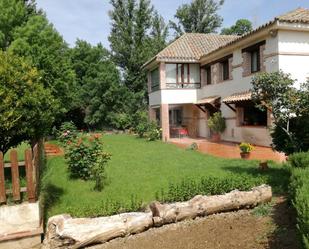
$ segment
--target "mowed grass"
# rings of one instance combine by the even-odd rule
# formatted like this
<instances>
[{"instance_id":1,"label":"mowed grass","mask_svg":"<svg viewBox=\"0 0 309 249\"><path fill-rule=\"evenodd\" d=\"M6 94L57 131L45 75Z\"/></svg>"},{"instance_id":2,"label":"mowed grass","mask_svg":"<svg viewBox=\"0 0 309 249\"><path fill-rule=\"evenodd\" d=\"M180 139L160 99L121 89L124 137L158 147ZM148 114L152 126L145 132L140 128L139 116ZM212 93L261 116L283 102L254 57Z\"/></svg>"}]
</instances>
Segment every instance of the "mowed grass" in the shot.
<instances>
[{"instance_id":1,"label":"mowed grass","mask_svg":"<svg viewBox=\"0 0 309 249\"><path fill-rule=\"evenodd\" d=\"M181 149L172 144L168 144L158 141L154 142L150 142L127 135L104 135L102 138L104 142L104 149L112 154L112 158L107 167L107 184L102 192L97 192L93 190L94 182L91 181L73 180L69 178L64 157L60 157L48 158L43 183L44 189L42 193L42 197L46 207L47 216L50 216L63 213L69 213L75 216L94 216L105 215L121 211L133 210L142 204L146 205L151 201L155 200L156 193L162 190L167 190L170 183L177 183L186 178L193 179L199 179L206 176L227 177L232 173L246 174L250 177L264 176L267 182L274 186L277 191L282 191L288 179L288 174L282 165L271 163L271 167L269 171L261 173L258 169L258 161L234 160L224 159L202 154L198 152Z\"/></svg>"}]
</instances>

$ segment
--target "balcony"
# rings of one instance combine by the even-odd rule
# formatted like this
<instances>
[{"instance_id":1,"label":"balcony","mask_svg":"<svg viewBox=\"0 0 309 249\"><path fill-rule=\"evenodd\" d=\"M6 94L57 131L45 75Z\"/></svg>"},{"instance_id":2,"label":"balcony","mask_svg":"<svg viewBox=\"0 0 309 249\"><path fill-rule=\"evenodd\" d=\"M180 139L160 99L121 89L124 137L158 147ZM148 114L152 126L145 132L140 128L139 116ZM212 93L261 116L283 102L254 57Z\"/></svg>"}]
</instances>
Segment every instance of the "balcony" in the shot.
<instances>
[{"instance_id":1,"label":"balcony","mask_svg":"<svg viewBox=\"0 0 309 249\"><path fill-rule=\"evenodd\" d=\"M166 88L169 89L200 89L201 87L201 83L166 83Z\"/></svg>"}]
</instances>

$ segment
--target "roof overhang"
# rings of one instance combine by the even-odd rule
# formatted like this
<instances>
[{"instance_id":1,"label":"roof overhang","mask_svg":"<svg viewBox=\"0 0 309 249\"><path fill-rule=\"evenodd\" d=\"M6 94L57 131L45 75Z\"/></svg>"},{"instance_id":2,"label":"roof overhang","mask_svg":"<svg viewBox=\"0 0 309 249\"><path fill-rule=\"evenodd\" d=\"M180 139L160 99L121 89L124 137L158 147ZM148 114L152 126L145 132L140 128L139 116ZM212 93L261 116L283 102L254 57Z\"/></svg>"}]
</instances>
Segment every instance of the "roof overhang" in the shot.
<instances>
[{"instance_id":1,"label":"roof overhang","mask_svg":"<svg viewBox=\"0 0 309 249\"><path fill-rule=\"evenodd\" d=\"M252 95L251 91L247 91L243 92L235 93L229 96L224 98L222 102L226 104L235 104L243 102L250 101L252 100Z\"/></svg>"}]
</instances>

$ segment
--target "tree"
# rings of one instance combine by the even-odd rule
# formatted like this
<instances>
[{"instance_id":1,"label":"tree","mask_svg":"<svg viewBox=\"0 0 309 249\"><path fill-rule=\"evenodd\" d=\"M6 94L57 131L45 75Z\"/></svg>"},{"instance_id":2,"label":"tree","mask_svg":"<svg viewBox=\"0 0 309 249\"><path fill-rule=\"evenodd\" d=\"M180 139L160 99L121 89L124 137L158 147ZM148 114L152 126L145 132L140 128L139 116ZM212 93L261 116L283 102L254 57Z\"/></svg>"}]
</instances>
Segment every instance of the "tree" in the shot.
<instances>
[{"instance_id":1,"label":"tree","mask_svg":"<svg viewBox=\"0 0 309 249\"><path fill-rule=\"evenodd\" d=\"M57 109L57 103L51 94L49 89L44 88L41 82L41 76L38 70L32 66L25 60L14 55L4 52L0 52L0 131L0 151L5 153L10 147L18 145L21 142L26 140L33 141L40 138L45 135L53 120L55 109Z\"/></svg>"},{"instance_id":2,"label":"tree","mask_svg":"<svg viewBox=\"0 0 309 249\"><path fill-rule=\"evenodd\" d=\"M217 0L193 0L192 3L183 5L178 8L175 17L178 22L170 22L171 28L175 30L176 36L180 36L184 33L208 33L215 32L217 28L221 26L223 20L217 13L220 8L224 2L223 0L215 1Z\"/></svg>"},{"instance_id":3,"label":"tree","mask_svg":"<svg viewBox=\"0 0 309 249\"><path fill-rule=\"evenodd\" d=\"M31 16L36 15L34 14L40 13L36 9L34 0L0 0L0 10L1 8L0 17L0 47L3 51L10 45L13 40L13 35L16 28L21 26L25 24Z\"/></svg>"},{"instance_id":4,"label":"tree","mask_svg":"<svg viewBox=\"0 0 309 249\"><path fill-rule=\"evenodd\" d=\"M231 26L232 27L227 28L223 28L221 32L222 35L242 35L253 30L251 21L250 21L246 19L241 19L237 20L236 24Z\"/></svg>"},{"instance_id":5,"label":"tree","mask_svg":"<svg viewBox=\"0 0 309 249\"><path fill-rule=\"evenodd\" d=\"M109 39L111 46L111 52L113 60L120 69L122 73L124 85L126 86L128 90L127 94L130 95L130 104L131 108L130 113L134 113L138 110L146 107L147 101L146 95L147 89L147 83L146 73L141 70L142 65L165 46L165 40L167 36L167 28L162 17L159 16L158 13L154 12L149 0L111 0L110 2L113 8L109 13L112 23L112 30Z\"/></svg>"},{"instance_id":6,"label":"tree","mask_svg":"<svg viewBox=\"0 0 309 249\"><path fill-rule=\"evenodd\" d=\"M93 128L100 128L113 125L115 114L123 111L124 106L129 104L126 93L126 88L121 83L120 75L118 70L110 58L110 54L100 43L96 46L92 46L88 43L86 41L78 40L75 47L72 49L71 54L72 63L77 77L77 82L79 91L77 108L81 117L87 125Z\"/></svg>"},{"instance_id":7,"label":"tree","mask_svg":"<svg viewBox=\"0 0 309 249\"><path fill-rule=\"evenodd\" d=\"M54 98L58 99L61 104L59 107L58 114L63 114L72 108L75 102L75 75L73 69L72 71L69 55L69 48L61 36L53 27L43 15L35 15L30 17L28 21L22 26L16 27L13 36L14 39L8 49L12 53L27 58L40 72L42 79L41 81L45 88L49 88L53 94Z\"/></svg>"},{"instance_id":8,"label":"tree","mask_svg":"<svg viewBox=\"0 0 309 249\"><path fill-rule=\"evenodd\" d=\"M253 87L252 92L252 99L256 102L258 107L262 108L266 108L272 111L274 122L274 128L271 133L274 148L289 154L309 149L309 129L305 129L306 126L304 124L308 123L309 117L309 110L308 106L309 102L309 83L304 84L299 90L294 87L295 82L290 75L279 71L280 72L264 73L259 74L252 79L252 83Z\"/></svg>"}]
</instances>

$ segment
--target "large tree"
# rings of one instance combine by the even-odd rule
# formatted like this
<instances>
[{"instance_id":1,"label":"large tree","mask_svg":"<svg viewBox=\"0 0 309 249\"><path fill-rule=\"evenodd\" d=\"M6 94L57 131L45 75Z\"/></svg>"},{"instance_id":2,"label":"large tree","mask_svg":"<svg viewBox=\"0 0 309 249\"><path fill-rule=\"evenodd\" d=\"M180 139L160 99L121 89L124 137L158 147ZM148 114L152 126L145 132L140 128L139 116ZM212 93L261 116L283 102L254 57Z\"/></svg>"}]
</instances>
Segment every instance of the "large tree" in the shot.
<instances>
[{"instance_id":1,"label":"large tree","mask_svg":"<svg viewBox=\"0 0 309 249\"><path fill-rule=\"evenodd\" d=\"M30 17L28 21L22 26L16 27L13 36L13 40L8 49L11 52L19 56L22 56L26 58L40 71L42 79L41 81L44 86L50 89L53 95L61 104L58 112L59 114L64 113L70 109L74 103L75 91L75 75L73 69L72 71L69 55L69 48L61 36L48 21L44 15L39 14Z\"/></svg>"},{"instance_id":2,"label":"large tree","mask_svg":"<svg viewBox=\"0 0 309 249\"><path fill-rule=\"evenodd\" d=\"M49 89L45 88L41 82L41 76L38 70L35 68L25 60L21 58L6 52L0 52L0 137L0 151L5 153L10 147L18 145L22 141L28 140L31 142L46 135L53 121L54 113L58 106Z\"/></svg>"},{"instance_id":3,"label":"large tree","mask_svg":"<svg viewBox=\"0 0 309 249\"><path fill-rule=\"evenodd\" d=\"M167 30L163 20L154 10L149 0L111 0L110 2L113 8L110 12L110 16L112 23L112 29L109 38L111 49L112 57L116 64L121 70L123 77L124 85L128 88L129 92L132 96L131 102L136 101L132 106L132 112L136 112L135 108L139 109L145 107L146 103L145 93L147 88L146 81L146 74L141 69L142 65L164 47L167 34Z\"/></svg>"},{"instance_id":4,"label":"large tree","mask_svg":"<svg viewBox=\"0 0 309 249\"><path fill-rule=\"evenodd\" d=\"M251 21L250 21L246 19L239 19L235 24L228 28L223 28L221 32L221 34L226 35L242 35L253 30Z\"/></svg>"},{"instance_id":5,"label":"large tree","mask_svg":"<svg viewBox=\"0 0 309 249\"><path fill-rule=\"evenodd\" d=\"M178 22L170 22L171 28L175 30L176 36L182 35L184 33L209 33L216 32L217 28L221 26L223 20L218 13L218 11L224 2L224 0L218 0L220 1L212 0L194 0L189 4L184 4L178 8L175 17Z\"/></svg>"},{"instance_id":6,"label":"large tree","mask_svg":"<svg viewBox=\"0 0 309 249\"><path fill-rule=\"evenodd\" d=\"M34 0L0 0L0 47L3 51L10 45L13 40L13 35L16 28L24 25L28 21L29 17L39 13L36 9Z\"/></svg>"},{"instance_id":7,"label":"large tree","mask_svg":"<svg viewBox=\"0 0 309 249\"><path fill-rule=\"evenodd\" d=\"M265 109L265 107L272 111L272 114L274 122L274 126L271 133L273 140L273 145L276 150L285 152L286 154L290 154L296 152L309 150L309 82L305 83L300 89L295 88L295 82L289 74L279 71L280 72L264 73L259 74L252 79L252 94L253 100L255 100L259 107Z\"/></svg>"},{"instance_id":8,"label":"large tree","mask_svg":"<svg viewBox=\"0 0 309 249\"><path fill-rule=\"evenodd\" d=\"M104 126L110 126L114 124L115 113L122 112L125 105L129 105L128 101L126 88L122 85L119 72L112 60L109 52L100 44L93 46L86 42L87 41L78 40L71 52L73 67L76 73L78 89L79 89L78 100L79 98L78 104L74 113L83 118L85 123L91 128L100 128Z\"/></svg>"}]
</instances>

